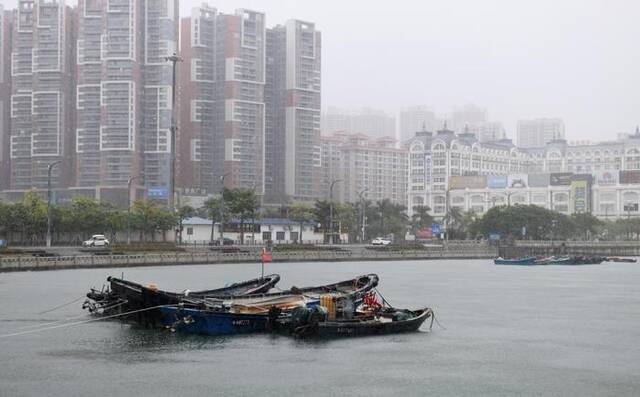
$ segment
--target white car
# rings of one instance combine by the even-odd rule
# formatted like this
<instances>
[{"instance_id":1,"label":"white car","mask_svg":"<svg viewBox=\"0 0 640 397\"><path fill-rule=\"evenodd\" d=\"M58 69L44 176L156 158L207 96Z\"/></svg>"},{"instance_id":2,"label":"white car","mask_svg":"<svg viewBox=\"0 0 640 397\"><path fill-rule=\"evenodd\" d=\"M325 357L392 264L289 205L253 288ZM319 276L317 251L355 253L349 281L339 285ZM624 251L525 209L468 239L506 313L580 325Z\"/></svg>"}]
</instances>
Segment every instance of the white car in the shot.
<instances>
[{"instance_id":1,"label":"white car","mask_svg":"<svg viewBox=\"0 0 640 397\"><path fill-rule=\"evenodd\" d=\"M376 237L376 238L372 240L371 244L374 245L380 245L385 246L391 244L391 240L387 238L381 237Z\"/></svg>"},{"instance_id":2,"label":"white car","mask_svg":"<svg viewBox=\"0 0 640 397\"><path fill-rule=\"evenodd\" d=\"M109 246L109 242L104 235L93 235L90 239L83 242L83 246L86 247L107 247Z\"/></svg>"}]
</instances>

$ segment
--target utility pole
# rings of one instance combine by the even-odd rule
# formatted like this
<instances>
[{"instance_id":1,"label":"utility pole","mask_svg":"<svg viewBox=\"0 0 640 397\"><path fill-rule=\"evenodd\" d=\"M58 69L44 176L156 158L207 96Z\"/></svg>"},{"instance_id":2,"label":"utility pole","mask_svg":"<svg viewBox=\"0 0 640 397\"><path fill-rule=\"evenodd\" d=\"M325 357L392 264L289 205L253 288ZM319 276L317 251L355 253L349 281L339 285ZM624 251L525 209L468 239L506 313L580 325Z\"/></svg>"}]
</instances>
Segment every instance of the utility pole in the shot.
<instances>
[{"instance_id":1,"label":"utility pole","mask_svg":"<svg viewBox=\"0 0 640 397\"><path fill-rule=\"evenodd\" d=\"M366 188L361 191L358 194L360 200L361 208L361 243L364 243L365 239L365 211L363 194L369 190Z\"/></svg>"},{"instance_id":2,"label":"utility pole","mask_svg":"<svg viewBox=\"0 0 640 397\"><path fill-rule=\"evenodd\" d=\"M331 245L335 243L334 237L333 222L333 188L335 184L336 183L341 181L343 180L338 179L331 181L330 188L330 219L329 223L330 235L329 241Z\"/></svg>"},{"instance_id":3,"label":"utility pole","mask_svg":"<svg viewBox=\"0 0 640 397\"><path fill-rule=\"evenodd\" d=\"M62 162L62 160L58 160L51 163L47 165L47 225L46 246L47 248L51 247L51 236L52 222L51 205L52 197L51 180L52 168Z\"/></svg>"},{"instance_id":4,"label":"utility pole","mask_svg":"<svg viewBox=\"0 0 640 397\"><path fill-rule=\"evenodd\" d=\"M170 191L169 208L172 213L175 213L179 204L179 200L176 200L175 195L175 181L176 143L177 128L176 123L176 68L178 62L182 62L182 58L180 57L174 52L171 56L165 57L165 61L172 62L172 98L171 121L170 131L171 133L171 150L170 173ZM176 231L176 238L179 231ZM178 201L178 206L176 206L176 201Z\"/></svg>"},{"instance_id":5,"label":"utility pole","mask_svg":"<svg viewBox=\"0 0 640 397\"><path fill-rule=\"evenodd\" d=\"M230 174L228 173L227 173L220 176L221 184L221 194L220 217L220 246L223 247L224 243L224 211L225 207L224 194L224 188L225 190L224 182L225 178Z\"/></svg>"},{"instance_id":6,"label":"utility pole","mask_svg":"<svg viewBox=\"0 0 640 397\"><path fill-rule=\"evenodd\" d=\"M131 245L131 188L133 180L140 178L140 176L130 176L127 183L128 189L128 199L127 204L128 202L127 219L127 245Z\"/></svg>"}]
</instances>

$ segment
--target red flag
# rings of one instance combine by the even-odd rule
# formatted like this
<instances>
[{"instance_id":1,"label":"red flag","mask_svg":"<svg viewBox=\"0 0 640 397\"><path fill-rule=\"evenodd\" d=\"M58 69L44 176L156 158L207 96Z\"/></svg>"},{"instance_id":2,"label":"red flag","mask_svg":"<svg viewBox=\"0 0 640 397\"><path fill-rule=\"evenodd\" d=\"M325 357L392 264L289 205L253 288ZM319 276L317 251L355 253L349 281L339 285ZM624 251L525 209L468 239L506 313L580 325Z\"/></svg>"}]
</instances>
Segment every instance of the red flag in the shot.
<instances>
[{"instance_id":1,"label":"red flag","mask_svg":"<svg viewBox=\"0 0 640 397\"><path fill-rule=\"evenodd\" d=\"M262 261L265 262L271 262L272 260L270 253L265 249L264 248L261 255L262 257Z\"/></svg>"}]
</instances>

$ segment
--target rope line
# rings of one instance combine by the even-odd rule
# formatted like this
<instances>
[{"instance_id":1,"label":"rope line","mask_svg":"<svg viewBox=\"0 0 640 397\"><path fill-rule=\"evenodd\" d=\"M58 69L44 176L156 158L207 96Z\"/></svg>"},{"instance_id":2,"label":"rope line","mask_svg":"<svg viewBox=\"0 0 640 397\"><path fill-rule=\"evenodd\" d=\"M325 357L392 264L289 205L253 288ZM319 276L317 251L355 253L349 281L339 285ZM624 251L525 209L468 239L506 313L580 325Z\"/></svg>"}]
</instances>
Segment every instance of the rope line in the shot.
<instances>
[{"instance_id":1,"label":"rope line","mask_svg":"<svg viewBox=\"0 0 640 397\"><path fill-rule=\"evenodd\" d=\"M86 297L84 296L80 296L79 298L75 299L74 300L55 307L51 309L36 313L40 315L48 313L56 310L70 305Z\"/></svg>"},{"instance_id":2,"label":"rope line","mask_svg":"<svg viewBox=\"0 0 640 397\"><path fill-rule=\"evenodd\" d=\"M86 317L86 314L82 314L82 315L71 317L42 324L35 324L17 328L17 330L21 330L39 327L42 327L51 325L76 319L84 317ZM129 302L125 300L125 301L102 308L102 310L109 310L125 304Z\"/></svg>"},{"instance_id":3,"label":"rope line","mask_svg":"<svg viewBox=\"0 0 640 397\"><path fill-rule=\"evenodd\" d=\"M8 334L0 335L0 338L4 338L34 333L49 330L72 326L84 324L108 319L151 310L164 307L177 307L177 305L159 305L157 306L151 307L132 311L104 317L91 319L87 320L63 324L47 327Z\"/></svg>"}]
</instances>

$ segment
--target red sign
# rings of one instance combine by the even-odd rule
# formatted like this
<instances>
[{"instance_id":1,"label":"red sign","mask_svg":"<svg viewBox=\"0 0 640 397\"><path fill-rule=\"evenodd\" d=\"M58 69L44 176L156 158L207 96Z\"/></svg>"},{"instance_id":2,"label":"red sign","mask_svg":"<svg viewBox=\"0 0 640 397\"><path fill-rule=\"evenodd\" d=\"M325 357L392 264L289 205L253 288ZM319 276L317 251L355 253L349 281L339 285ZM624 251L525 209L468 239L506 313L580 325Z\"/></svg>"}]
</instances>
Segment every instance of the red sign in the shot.
<instances>
[{"instance_id":1,"label":"red sign","mask_svg":"<svg viewBox=\"0 0 640 397\"><path fill-rule=\"evenodd\" d=\"M422 228L416 232L416 238L419 239L428 239L432 238L432 232L431 228Z\"/></svg>"}]
</instances>

